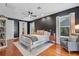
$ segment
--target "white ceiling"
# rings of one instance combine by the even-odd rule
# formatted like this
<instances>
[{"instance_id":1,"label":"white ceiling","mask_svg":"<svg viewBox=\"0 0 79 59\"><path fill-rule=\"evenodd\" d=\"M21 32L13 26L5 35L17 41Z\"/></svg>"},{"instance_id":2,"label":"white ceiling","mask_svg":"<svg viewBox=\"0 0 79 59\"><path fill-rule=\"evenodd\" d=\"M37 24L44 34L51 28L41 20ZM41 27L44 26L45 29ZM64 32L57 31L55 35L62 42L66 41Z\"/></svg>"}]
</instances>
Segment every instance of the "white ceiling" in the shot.
<instances>
[{"instance_id":1,"label":"white ceiling","mask_svg":"<svg viewBox=\"0 0 79 59\"><path fill-rule=\"evenodd\" d=\"M79 6L79 4L77 3L8 3L6 8L5 6L5 3L0 3L0 15L5 15L5 16L17 19L25 20L30 21L44 16L52 14L66 10L70 8L72 8L78 6ZM31 18L31 19L23 15L23 11L24 13L26 11L30 11L34 12L35 15L37 15L37 17ZM37 7L41 7L42 8L38 10Z\"/></svg>"}]
</instances>

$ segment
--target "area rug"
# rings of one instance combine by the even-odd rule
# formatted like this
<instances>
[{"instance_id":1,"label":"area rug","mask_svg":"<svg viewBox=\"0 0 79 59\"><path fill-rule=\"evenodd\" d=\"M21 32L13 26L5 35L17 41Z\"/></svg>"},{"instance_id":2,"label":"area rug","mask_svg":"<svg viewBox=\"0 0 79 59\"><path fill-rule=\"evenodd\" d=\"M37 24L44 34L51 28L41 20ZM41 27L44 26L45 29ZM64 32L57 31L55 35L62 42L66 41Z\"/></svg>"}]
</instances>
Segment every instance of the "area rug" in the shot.
<instances>
[{"instance_id":1,"label":"area rug","mask_svg":"<svg viewBox=\"0 0 79 59\"><path fill-rule=\"evenodd\" d=\"M34 47L30 53L29 49L27 47L18 42L15 42L13 43L23 55L24 56L37 56L38 55L47 49L54 44L50 43L52 42L47 42L43 44L38 46L35 48Z\"/></svg>"}]
</instances>

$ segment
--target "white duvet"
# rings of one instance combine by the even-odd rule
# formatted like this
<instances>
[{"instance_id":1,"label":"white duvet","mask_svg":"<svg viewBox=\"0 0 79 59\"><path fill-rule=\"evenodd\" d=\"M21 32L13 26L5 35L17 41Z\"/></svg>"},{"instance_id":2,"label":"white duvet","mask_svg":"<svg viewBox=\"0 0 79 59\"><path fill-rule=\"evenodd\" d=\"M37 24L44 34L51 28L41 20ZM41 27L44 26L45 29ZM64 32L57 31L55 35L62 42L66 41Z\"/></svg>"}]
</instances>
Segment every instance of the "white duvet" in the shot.
<instances>
[{"instance_id":1,"label":"white duvet","mask_svg":"<svg viewBox=\"0 0 79 59\"><path fill-rule=\"evenodd\" d=\"M47 35L42 35L32 34L32 36L36 36L38 39L39 40L49 40L49 36Z\"/></svg>"}]
</instances>

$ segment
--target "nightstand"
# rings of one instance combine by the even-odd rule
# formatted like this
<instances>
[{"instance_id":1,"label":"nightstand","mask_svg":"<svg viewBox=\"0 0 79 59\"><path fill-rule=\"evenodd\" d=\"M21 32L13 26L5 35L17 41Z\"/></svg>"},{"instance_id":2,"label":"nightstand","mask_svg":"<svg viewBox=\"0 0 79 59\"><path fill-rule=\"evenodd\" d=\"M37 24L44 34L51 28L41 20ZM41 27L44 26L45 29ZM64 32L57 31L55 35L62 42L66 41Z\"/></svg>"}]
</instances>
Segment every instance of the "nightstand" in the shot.
<instances>
[{"instance_id":1,"label":"nightstand","mask_svg":"<svg viewBox=\"0 0 79 59\"><path fill-rule=\"evenodd\" d=\"M56 43L56 35L50 35L49 38L51 42Z\"/></svg>"}]
</instances>

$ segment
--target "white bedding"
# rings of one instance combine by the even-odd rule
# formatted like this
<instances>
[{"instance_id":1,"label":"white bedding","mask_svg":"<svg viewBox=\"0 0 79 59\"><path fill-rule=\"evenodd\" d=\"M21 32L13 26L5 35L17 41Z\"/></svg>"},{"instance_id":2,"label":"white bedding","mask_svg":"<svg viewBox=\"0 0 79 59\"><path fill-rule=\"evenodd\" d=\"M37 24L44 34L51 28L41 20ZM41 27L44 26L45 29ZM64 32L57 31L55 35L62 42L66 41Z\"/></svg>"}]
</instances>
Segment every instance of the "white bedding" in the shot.
<instances>
[{"instance_id":1,"label":"white bedding","mask_svg":"<svg viewBox=\"0 0 79 59\"><path fill-rule=\"evenodd\" d=\"M29 46L28 43L31 44L30 48L33 48L38 46L48 41L49 41L49 35L39 35L35 34L32 34L28 35L23 35L20 40L20 42L26 46ZM39 40L37 40L33 42L32 43L32 39L31 42L27 36L31 37L34 36L38 39ZM27 39L27 40L26 41L26 39Z\"/></svg>"},{"instance_id":2,"label":"white bedding","mask_svg":"<svg viewBox=\"0 0 79 59\"><path fill-rule=\"evenodd\" d=\"M45 40L43 39L48 40L49 40L49 36L47 35L43 35L31 34L31 36L35 36L39 39L37 40Z\"/></svg>"}]
</instances>

